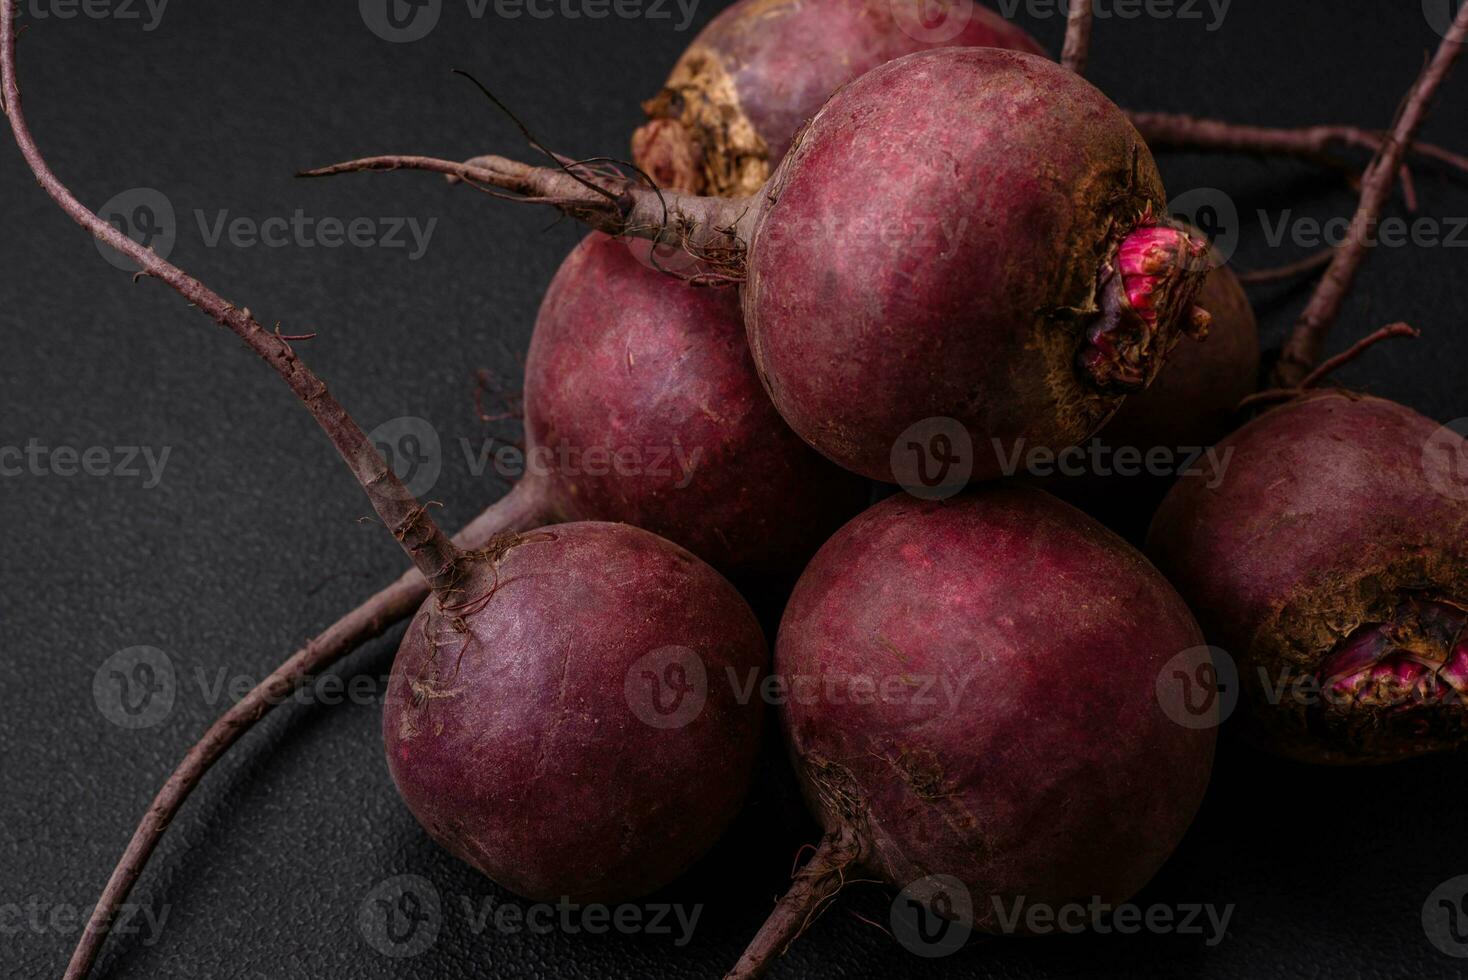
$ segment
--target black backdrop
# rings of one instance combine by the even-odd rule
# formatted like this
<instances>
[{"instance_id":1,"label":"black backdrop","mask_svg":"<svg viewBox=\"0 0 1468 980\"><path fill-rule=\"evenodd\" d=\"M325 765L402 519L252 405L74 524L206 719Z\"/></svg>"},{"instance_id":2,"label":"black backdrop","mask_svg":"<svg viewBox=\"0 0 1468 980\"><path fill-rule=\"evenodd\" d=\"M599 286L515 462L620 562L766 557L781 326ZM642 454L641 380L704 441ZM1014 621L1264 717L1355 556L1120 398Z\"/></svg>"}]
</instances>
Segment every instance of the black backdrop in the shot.
<instances>
[{"instance_id":1,"label":"black backdrop","mask_svg":"<svg viewBox=\"0 0 1468 980\"><path fill-rule=\"evenodd\" d=\"M0 974L30 977L59 975L79 925L141 812L188 745L228 701L228 684L255 679L403 565L322 437L267 370L157 283L131 284L37 189L7 141L0 153L0 325L0 446L106 447L110 478L30 471L0 479L0 617L4 635L0 714ZM55 167L93 207L132 187L158 189L178 213L175 259L289 333L320 332L302 350L365 424L405 417L428 419L444 439L443 470L433 490L448 526L463 523L502 488L466 464L459 440L484 438L470 400L472 371L488 366L512 386L542 290L579 232L535 209L499 205L418 174L296 183L295 168L377 150L418 150L452 156L523 149L517 134L448 68L473 68L553 146L575 155L622 151L643 99L719 3L704 0L685 31L675 4L669 18L471 17L466 0L446 0L438 29L417 43L387 43L367 28L356 3L175 2L154 26L146 5L116 0L110 17L66 17L68 0L26 0L21 68L32 126ZM291 705L270 716L201 786L141 882L134 899L166 923L110 942L99 970L111 978L711 976L732 962L782 884L808 828L777 767L720 848L658 901L704 904L694 937L477 931L462 905L515 900L439 852L404 811L386 775L370 696L338 705ZM1429 892L1468 868L1461 763L1443 759L1355 773L1293 767L1227 747L1206 807L1183 847L1138 902L1234 905L1225 939L1159 934L978 942L948 959L917 959L859 917L886 923L891 894L858 887L787 957L781 976L1455 976L1462 966L1430 945L1420 920ZM1099 21L1090 76L1122 104L1281 124L1339 121L1385 124L1437 36L1416 0L1236 0L1218 28L1174 16ZM1343 316L1334 348L1392 318L1423 327L1424 340L1382 348L1340 376L1447 421L1467 414L1464 247L1378 248ZM1306 253L1304 244L1270 247L1255 212L1334 218L1352 206L1341 177L1288 162L1165 156L1170 192L1217 187L1243 213L1239 265L1281 264ZM436 221L427 249L209 243L220 213L257 220L304 215ZM171 711L139 731L115 725L93 694L94 675L115 652L141 646L164 651L177 682ZM390 959L363 937L357 914L403 874L427 878L443 902L435 942L416 956ZM1426 166L1416 172L1421 213L1449 228L1468 211L1468 187ZM1450 83L1427 135L1468 151L1468 69ZM1270 342L1278 341L1305 292L1285 285L1255 292ZM1064 28L1053 3L1021 5L1017 17L1055 50ZM340 673L380 677L390 663L396 633L349 658ZM125 445L170 452L161 482L126 475Z\"/></svg>"}]
</instances>

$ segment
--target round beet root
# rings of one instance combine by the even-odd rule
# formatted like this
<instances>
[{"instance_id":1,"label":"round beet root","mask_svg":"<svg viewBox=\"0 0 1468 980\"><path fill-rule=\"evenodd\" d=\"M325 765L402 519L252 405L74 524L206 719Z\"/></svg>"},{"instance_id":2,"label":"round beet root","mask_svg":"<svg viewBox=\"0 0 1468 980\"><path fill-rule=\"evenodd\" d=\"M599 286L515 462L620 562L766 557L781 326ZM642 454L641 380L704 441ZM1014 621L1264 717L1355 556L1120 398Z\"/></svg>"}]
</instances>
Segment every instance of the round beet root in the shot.
<instances>
[{"instance_id":1,"label":"round beet root","mask_svg":"<svg viewBox=\"0 0 1468 980\"><path fill-rule=\"evenodd\" d=\"M647 242L615 240L593 232L564 261L543 300L526 363L525 402L527 453L532 478L546 477L547 516L567 520L614 520L634 524L681 544L720 569L738 572L796 572L830 534L868 501L866 485L810 449L783 422L758 381L746 342L738 301L732 291L694 288L655 270Z\"/></svg>"},{"instance_id":2,"label":"round beet root","mask_svg":"<svg viewBox=\"0 0 1468 980\"><path fill-rule=\"evenodd\" d=\"M1185 328L1207 326L1192 304L1207 270L1195 260L1207 246L1151 217L1166 209L1162 185L1147 147L1119 109L1083 79L1042 58L1000 50L948 48L908 56L875 69L840 90L814 117L771 179L753 230L744 295L745 321L757 367L784 419L809 442L840 464L875 479L892 479L892 449L909 426L932 417L953 417L971 432L976 444L1068 446L1091 436L1116 409L1123 394L1146 387ZM1001 474L997 453L978 452L974 476L981 480Z\"/></svg>"},{"instance_id":3,"label":"round beet root","mask_svg":"<svg viewBox=\"0 0 1468 980\"><path fill-rule=\"evenodd\" d=\"M678 61L661 92L642 106L650 120L633 135L634 161L662 186L687 193L741 197L755 194L787 151L796 132L840 86L883 63L917 51L944 46L1005 48L1043 55L1042 47L1021 29L972 0L779 0L740 0L711 20Z\"/></svg>"},{"instance_id":4,"label":"round beet root","mask_svg":"<svg viewBox=\"0 0 1468 980\"><path fill-rule=\"evenodd\" d=\"M1311 394L1268 412L1219 444L1232 453L1224 481L1213 488L1198 481L1180 481L1167 496L1149 532L1148 551L1192 605L1212 640L1235 657L1242 686L1243 732L1261 745L1297 759L1328 763L1380 763L1461 745L1468 740L1461 694L1468 693L1468 486L1460 475L1468 446L1460 436L1400 405L1377 398L1334 391Z\"/></svg>"},{"instance_id":5,"label":"round beet root","mask_svg":"<svg viewBox=\"0 0 1468 980\"><path fill-rule=\"evenodd\" d=\"M444 611L432 600L413 618L394 664L382 723L390 772L406 804L429 834L449 851L516 893L538 900L623 901L654 891L680 874L716 840L742 803L755 763L763 716L759 698L736 701L733 685L701 682L687 670L701 664L709 677L764 670L768 653L749 607L721 576L681 548L635 527L603 523L574 523L534 532L481 562L492 574L464 589L466 607Z\"/></svg>"},{"instance_id":6,"label":"round beet root","mask_svg":"<svg viewBox=\"0 0 1468 980\"><path fill-rule=\"evenodd\" d=\"M792 597L779 630L775 672L790 688L783 717L798 775L828 835L809 875L786 897L734 976L751 976L811 913L799 896L823 901L842 879L870 874L904 887L933 875L955 878L969 890L972 925L994 933L1007 930L996 910L1021 902L1052 907L1098 895L1103 902L1123 902L1149 880L1188 828L1209 779L1216 736L1208 727L1188 728L1170 719L1157 694L1157 679L1167 661L1202 644L1202 635L1182 600L1143 556L1086 515L1035 489L996 485L940 503L892 497L851 521L811 561Z\"/></svg>"}]
</instances>

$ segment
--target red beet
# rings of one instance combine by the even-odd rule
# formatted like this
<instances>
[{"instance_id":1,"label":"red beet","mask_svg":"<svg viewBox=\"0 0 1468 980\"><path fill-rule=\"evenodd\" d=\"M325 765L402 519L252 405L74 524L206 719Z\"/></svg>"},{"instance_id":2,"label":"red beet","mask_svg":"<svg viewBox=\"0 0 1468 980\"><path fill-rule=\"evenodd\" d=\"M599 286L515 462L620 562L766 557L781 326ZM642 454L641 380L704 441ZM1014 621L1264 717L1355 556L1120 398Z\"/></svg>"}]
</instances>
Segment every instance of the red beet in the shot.
<instances>
[{"instance_id":1,"label":"red beet","mask_svg":"<svg viewBox=\"0 0 1468 980\"><path fill-rule=\"evenodd\" d=\"M1082 513L1034 489L996 485L944 502L892 497L849 522L814 558L795 590L779 630L775 671L791 688L831 692L828 697L790 697L783 713L798 776L829 836L815 860L819 881L806 876L778 909L733 976L754 976L810 914L800 895L822 900L846 877L876 876L900 887L932 875L953 876L970 889L973 926L1000 932L995 903L1065 904L1081 897L1121 902L1145 884L1179 842L1199 804L1210 774L1215 737L1210 729L1185 727L1171 720L1156 692L1158 674L1169 660L1203 640L1183 601L1139 553ZM855 698L858 680L883 696Z\"/></svg>"},{"instance_id":2,"label":"red beet","mask_svg":"<svg viewBox=\"0 0 1468 980\"><path fill-rule=\"evenodd\" d=\"M718 838L741 804L753 770L762 721L759 698L740 703L729 683L703 683L679 673L697 661L710 677L743 676L765 669L765 643L752 613L726 580L685 551L645 531L619 524L575 523L536 532L500 559L492 597L463 622L430 603L414 618L395 662L382 722L392 778L415 817L445 849L527 898L592 902L629 900L670 882ZM686 712L666 726L654 725L658 697Z\"/></svg>"},{"instance_id":3,"label":"red beet","mask_svg":"<svg viewBox=\"0 0 1468 980\"><path fill-rule=\"evenodd\" d=\"M1468 483L1463 477L1468 445L1459 435L1393 402L1333 390L1304 396L1251 422L1220 445L1234 451L1223 483L1213 489L1197 481L1179 481L1158 511L1149 536L1149 552L1192 605L1212 640L1236 658L1242 683L1242 731L1257 743L1297 759L1327 763L1380 763L1462 745L1468 740L1461 694L1468 693Z\"/></svg>"},{"instance_id":4,"label":"red beet","mask_svg":"<svg viewBox=\"0 0 1468 980\"><path fill-rule=\"evenodd\" d=\"M706 281L741 282L745 324L757 369L782 417L802 438L835 462L870 478L892 479L892 452L910 426L938 417L955 419L978 445L1019 439L1063 447L1088 437L1116 410L1125 394L1147 387L1184 331L1205 329L1208 315L1192 303L1207 274L1206 243L1161 218L1166 200L1149 151L1120 110L1084 80L1039 57L994 49L944 48L889 61L841 89L814 118L759 195L742 200L679 196L582 165L547 170L487 156L467 164L417 157L372 157L310 171L309 176L410 167L451 174L554 205L606 232L646 237L685 249L707 263ZM984 455L976 479L1000 474L999 462Z\"/></svg>"},{"instance_id":5,"label":"red beet","mask_svg":"<svg viewBox=\"0 0 1468 980\"><path fill-rule=\"evenodd\" d=\"M756 194L788 150L797 131L841 85L892 59L934 47L994 47L1043 54L1043 49L1025 31L971 0L739 0L710 21L680 58L660 93L642 106L650 120L633 135L634 161L662 186L687 193L740 197Z\"/></svg>"},{"instance_id":6,"label":"red beet","mask_svg":"<svg viewBox=\"0 0 1468 980\"><path fill-rule=\"evenodd\" d=\"M725 571L795 573L821 543L868 500L865 484L811 451L781 420L758 381L745 339L737 298L731 291L693 288L654 270L644 242L620 242L593 232L563 262L542 304L526 362L525 403L529 480L544 480L545 519L625 521L669 538Z\"/></svg>"}]
</instances>

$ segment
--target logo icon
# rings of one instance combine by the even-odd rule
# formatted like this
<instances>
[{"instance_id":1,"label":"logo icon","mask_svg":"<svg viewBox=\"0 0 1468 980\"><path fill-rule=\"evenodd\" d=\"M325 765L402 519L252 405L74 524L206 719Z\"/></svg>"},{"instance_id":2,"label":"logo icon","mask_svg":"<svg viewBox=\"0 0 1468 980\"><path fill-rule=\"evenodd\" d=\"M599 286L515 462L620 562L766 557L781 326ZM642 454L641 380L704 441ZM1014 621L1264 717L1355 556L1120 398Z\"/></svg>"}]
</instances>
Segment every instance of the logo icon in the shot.
<instances>
[{"instance_id":1,"label":"logo icon","mask_svg":"<svg viewBox=\"0 0 1468 980\"><path fill-rule=\"evenodd\" d=\"M901 945L914 954L926 958L939 958L954 954L966 944L972 932L973 914L972 898L968 888L957 878L947 875L930 875L907 885L898 895L891 906L890 919L891 931Z\"/></svg>"},{"instance_id":2,"label":"logo icon","mask_svg":"<svg viewBox=\"0 0 1468 980\"><path fill-rule=\"evenodd\" d=\"M1206 187L1193 189L1175 197L1168 205L1168 211L1176 219L1191 225L1209 237L1212 246L1208 261L1211 268L1217 268L1228 263L1238 248L1241 236L1241 220L1236 203L1227 193L1217 188Z\"/></svg>"},{"instance_id":3,"label":"logo icon","mask_svg":"<svg viewBox=\"0 0 1468 980\"><path fill-rule=\"evenodd\" d=\"M369 945L385 956L401 959L419 955L436 944L442 925L442 905L439 891L427 880L417 875L402 875L380 882L365 898L358 910L357 923L359 931Z\"/></svg>"},{"instance_id":4,"label":"logo icon","mask_svg":"<svg viewBox=\"0 0 1468 980\"><path fill-rule=\"evenodd\" d=\"M1422 5L1424 15L1431 27L1441 36L1446 37L1449 33L1461 9L1468 0L1423 0Z\"/></svg>"},{"instance_id":5,"label":"logo icon","mask_svg":"<svg viewBox=\"0 0 1468 980\"><path fill-rule=\"evenodd\" d=\"M409 43L421 40L429 35L436 27L442 14L442 0L359 0L359 9L364 22L377 36L390 43Z\"/></svg>"},{"instance_id":6,"label":"logo icon","mask_svg":"<svg viewBox=\"0 0 1468 980\"><path fill-rule=\"evenodd\" d=\"M929 417L908 427L893 444L890 460L894 481L915 497L930 500L945 499L961 492L971 479L974 465L973 440L964 425L955 419L946 417Z\"/></svg>"},{"instance_id":7,"label":"logo icon","mask_svg":"<svg viewBox=\"0 0 1468 980\"><path fill-rule=\"evenodd\" d=\"M962 0L888 0L893 19L903 34L919 42L936 45L952 41L967 27L972 16L972 5Z\"/></svg>"},{"instance_id":8,"label":"logo icon","mask_svg":"<svg viewBox=\"0 0 1468 980\"><path fill-rule=\"evenodd\" d=\"M104 718L121 728L135 730L156 727L170 715L176 699L177 689L176 673L170 657L160 649L147 646L135 646L118 651L107 658L94 674L92 689L95 703Z\"/></svg>"},{"instance_id":9,"label":"logo icon","mask_svg":"<svg viewBox=\"0 0 1468 980\"><path fill-rule=\"evenodd\" d=\"M1425 934L1432 945L1445 955L1456 958L1468 958L1468 875L1460 875L1440 884L1428 897L1422 908L1421 920Z\"/></svg>"},{"instance_id":10,"label":"logo icon","mask_svg":"<svg viewBox=\"0 0 1468 980\"><path fill-rule=\"evenodd\" d=\"M168 197L154 188L140 187L123 191L106 202L97 212L102 219L143 247L150 249L162 258L168 258L177 242L177 225L174 207ZM99 252L114 267L132 273L140 272L140 267L130 258L100 240L94 240Z\"/></svg>"},{"instance_id":11,"label":"logo icon","mask_svg":"<svg viewBox=\"0 0 1468 980\"><path fill-rule=\"evenodd\" d=\"M651 727L661 729L681 728L696 720L706 704L708 692L707 672L704 663L695 651L683 646L664 646L638 659L627 672L624 682L624 696L634 715Z\"/></svg>"},{"instance_id":12,"label":"logo icon","mask_svg":"<svg viewBox=\"0 0 1468 980\"><path fill-rule=\"evenodd\" d=\"M1205 729L1217 727L1231 715L1240 699L1240 685L1237 664L1229 653L1218 647L1198 646L1184 651L1169 660L1157 676L1155 686L1158 702L1169 718L1181 726L1192 729Z\"/></svg>"},{"instance_id":13,"label":"logo icon","mask_svg":"<svg viewBox=\"0 0 1468 980\"><path fill-rule=\"evenodd\" d=\"M438 431L425 419L404 415L384 422L370 432L368 438L412 496L421 497L433 489L441 475L443 458Z\"/></svg>"},{"instance_id":14,"label":"logo icon","mask_svg":"<svg viewBox=\"0 0 1468 980\"><path fill-rule=\"evenodd\" d=\"M1468 418L1460 418L1436 430L1423 446L1422 462L1425 475L1434 489L1445 496L1458 501L1468 501Z\"/></svg>"}]
</instances>

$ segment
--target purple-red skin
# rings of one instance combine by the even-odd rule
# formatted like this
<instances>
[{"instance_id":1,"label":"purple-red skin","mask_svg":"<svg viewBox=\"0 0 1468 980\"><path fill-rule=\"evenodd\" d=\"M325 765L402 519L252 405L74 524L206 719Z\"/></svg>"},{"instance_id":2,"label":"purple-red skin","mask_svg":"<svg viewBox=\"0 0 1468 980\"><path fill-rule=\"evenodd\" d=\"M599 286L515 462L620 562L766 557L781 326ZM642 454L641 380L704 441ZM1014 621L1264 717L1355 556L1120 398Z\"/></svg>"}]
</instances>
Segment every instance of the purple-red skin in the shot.
<instances>
[{"instance_id":1,"label":"purple-red skin","mask_svg":"<svg viewBox=\"0 0 1468 980\"><path fill-rule=\"evenodd\" d=\"M1043 55L1045 50L1023 30L982 5L966 0L935 3L931 0L741 0L721 12L699 33L674 69L663 92L643 105L651 120L634 137L634 160L662 186L690 193L733 195L753 193L785 154L798 130L840 86L889 61L914 52L944 46L1005 48ZM750 155L743 167L736 160L708 158L732 150ZM731 186L718 175L737 171L741 183ZM750 145L733 148L746 127Z\"/></svg>"},{"instance_id":2,"label":"purple-red skin","mask_svg":"<svg viewBox=\"0 0 1468 980\"><path fill-rule=\"evenodd\" d=\"M761 733L762 703L758 696L739 703L727 670L742 680L768 668L766 643L750 609L727 581L688 552L639 528L609 523L572 523L532 532L488 564L492 573L466 590L467 609L446 615L430 600L410 624L393 668L383 716L384 744L393 780L419 823L446 849L513 892L539 901L625 902L668 884L705 852L736 814L753 773ZM707 672L706 704L682 727L654 727L636 713L627 678L644 656L670 646L692 650Z\"/></svg>"},{"instance_id":3,"label":"purple-red skin","mask_svg":"<svg viewBox=\"0 0 1468 980\"><path fill-rule=\"evenodd\" d=\"M1271 687L1318 674L1336 650L1374 624L1389 621L1402 598L1414 595L1468 605L1468 483L1453 467L1468 459L1468 446L1455 433L1395 402L1341 391L1320 391L1269 411L1218 445L1233 452L1223 483L1211 489L1201 481L1179 481L1162 504L1149 533L1148 552L1191 604L1211 639L1236 659L1242 683L1242 732L1259 744L1292 758L1323 763L1381 763L1460 745L1468 741L1462 704L1415 714L1410 733L1386 713L1359 706L1346 712L1325 711L1308 695L1271 696Z\"/></svg>"},{"instance_id":4,"label":"purple-red skin","mask_svg":"<svg viewBox=\"0 0 1468 980\"><path fill-rule=\"evenodd\" d=\"M1001 459L989 443L1069 446L1092 435L1118 407L1123 393L1097 385L1079 365L1090 329L1123 299L1103 288L1122 242L1151 214L1165 214L1165 195L1150 152L1119 108L1084 80L1041 57L991 49L949 48L910 55L872 70L836 93L810 122L765 189L751 235L743 312L755 363L780 413L795 431L831 459L870 478L892 480L891 451L908 426L936 417L956 418L975 437L976 481L1001 475ZM1156 366L1175 342L1203 275L1187 273L1192 288L1181 290L1162 318L1162 336L1145 341Z\"/></svg>"},{"instance_id":5,"label":"purple-red skin","mask_svg":"<svg viewBox=\"0 0 1468 980\"><path fill-rule=\"evenodd\" d=\"M732 573L789 574L798 571L825 539L868 501L866 486L810 449L782 421L761 386L749 353L737 297L732 290L696 288L655 270L646 242L617 240L593 232L563 262L544 297L526 362L525 399L527 451L546 450L551 467L546 487L550 515L562 520L615 520L637 525L685 546L717 568Z\"/></svg>"},{"instance_id":6,"label":"purple-red skin","mask_svg":"<svg viewBox=\"0 0 1468 980\"><path fill-rule=\"evenodd\" d=\"M937 706L898 698L873 704L790 698L783 714L793 756L808 799L829 832L846 824L864 840L863 868L900 887L928 875L954 875L971 889L976 927L1000 932L991 898L1033 904L1125 900L1145 884L1177 845L1197 810L1209 778L1216 739L1211 727L1187 728L1168 718L1156 693L1157 678L1169 659L1202 643L1202 635L1183 601L1141 554L1081 512L1035 489L998 483L943 502L892 497L852 520L818 553L800 580L780 627L775 670L782 678L858 676L951 685L962 694Z\"/></svg>"}]
</instances>

